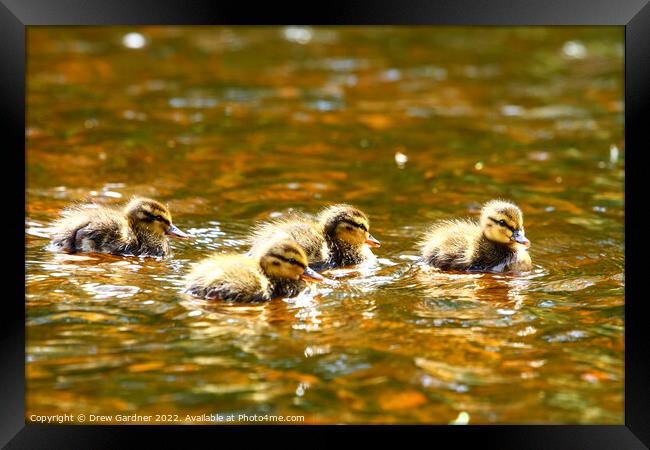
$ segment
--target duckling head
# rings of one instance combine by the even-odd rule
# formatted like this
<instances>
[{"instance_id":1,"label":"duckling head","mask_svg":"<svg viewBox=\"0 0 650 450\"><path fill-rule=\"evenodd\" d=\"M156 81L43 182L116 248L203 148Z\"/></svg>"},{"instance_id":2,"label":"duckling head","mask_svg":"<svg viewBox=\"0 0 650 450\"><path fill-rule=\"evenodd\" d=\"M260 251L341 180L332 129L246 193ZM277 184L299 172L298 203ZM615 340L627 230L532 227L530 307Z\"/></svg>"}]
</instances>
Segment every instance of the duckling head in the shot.
<instances>
[{"instance_id":1,"label":"duckling head","mask_svg":"<svg viewBox=\"0 0 650 450\"><path fill-rule=\"evenodd\" d=\"M311 281L322 281L325 279L312 269L308 267L308 259L304 251L295 241L288 239L280 239L270 242L266 249L262 253L260 259L260 265L265 274L270 278L279 279L287 279L297 281L301 279Z\"/></svg>"},{"instance_id":2,"label":"duckling head","mask_svg":"<svg viewBox=\"0 0 650 450\"><path fill-rule=\"evenodd\" d=\"M156 200L145 198L134 198L125 206L124 211L129 223L130 227L137 232L139 231L161 236L166 234L181 239L188 239L188 235L173 225L171 215L168 208L164 205Z\"/></svg>"},{"instance_id":3,"label":"duckling head","mask_svg":"<svg viewBox=\"0 0 650 450\"><path fill-rule=\"evenodd\" d=\"M484 205L481 211L480 223L483 230L483 234L491 241L511 246L519 244L529 247L531 242L525 237L523 222L523 215L520 209L512 203L501 200L492 200Z\"/></svg>"},{"instance_id":4,"label":"duckling head","mask_svg":"<svg viewBox=\"0 0 650 450\"><path fill-rule=\"evenodd\" d=\"M372 247L380 247L381 243L369 233L369 222L368 218L363 212L356 208L349 205L340 204L326 208L319 214L318 219L324 228L325 233L333 242L342 242L349 245L357 247L366 244Z\"/></svg>"}]
</instances>

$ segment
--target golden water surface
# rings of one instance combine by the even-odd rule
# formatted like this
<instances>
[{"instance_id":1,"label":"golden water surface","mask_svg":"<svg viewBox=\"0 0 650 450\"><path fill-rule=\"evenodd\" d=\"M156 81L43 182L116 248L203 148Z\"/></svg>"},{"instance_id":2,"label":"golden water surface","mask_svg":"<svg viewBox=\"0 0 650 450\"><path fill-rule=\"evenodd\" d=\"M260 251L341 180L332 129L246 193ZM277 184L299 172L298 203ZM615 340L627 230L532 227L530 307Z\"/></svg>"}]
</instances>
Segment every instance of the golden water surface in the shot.
<instances>
[{"instance_id":1,"label":"golden water surface","mask_svg":"<svg viewBox=\"0 0 650 450\"><path fill-rule=\"evenodd\" d=\"M26 264L26 418L34 414L169 414L188 424L187 414L302 415L306 423L623 423L624 347L624 253L623 28L270 27L246 28L196 27L30 27L28 33ZM326 274L337 283L311 288L300 296L259 305L211 304L182 295L182 278L193 263L211 252L246 251L244 237L252 224L297 209L312 213L335 201L355 204L369 214L372 234L383 243L376 264ZM57 254L46 250L49 227L62 208L79 199L119 205L136 193L169 203L176 225L194 237L191 241L173 241L171 259ZM507 197L522 207L534 270L524 275L443 273L428 271L417 263L416 238L436 219L476 215L482 201Z\"/></svg>"}]
</instances>

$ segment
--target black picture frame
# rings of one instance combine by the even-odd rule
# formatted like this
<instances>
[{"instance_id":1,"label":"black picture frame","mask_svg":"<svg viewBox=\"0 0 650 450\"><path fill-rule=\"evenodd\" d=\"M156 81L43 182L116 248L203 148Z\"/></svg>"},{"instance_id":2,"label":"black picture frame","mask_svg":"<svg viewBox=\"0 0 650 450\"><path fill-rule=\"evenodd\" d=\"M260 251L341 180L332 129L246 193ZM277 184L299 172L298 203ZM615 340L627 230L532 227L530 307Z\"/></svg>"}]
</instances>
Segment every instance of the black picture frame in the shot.
<instances>
[{"instance_id":1,"label":"black picture frame","mask_svg":"<svg viewBox=\"0 0 650 450\"><path fill-rule=\"evenodd\" d=\"M302 23L315 24L527 25L625 25L625 143L626 147L625 216L626 297L625 306L625 425L615 426L563 425L513 426L451 426L343 427L304 426L283 427L258 426L251 432L245 427L117 426L26 425L24 417L25 315L25 292L19 275L4 274L9 281L4 297L5 319L2 327L0 400L1 404L0 443L10 448L113 448L135 442L136 438L146 438L149 445L170 446L175 436L187 443L190 435L198 434L218 444L237 431L240 445L264 431L285 439L310 438L302 445L340 445L341 433L360 428L367 434L383 440L395 431L419 434L424 443L437 444L443 439L451 439L455 447L472 442L479 445L504 449L557 449L646 448L650 443L650 374L647 363L650 359L649 332L641 306L646 300L641 292L644 244L641 236L640 219L642 214L643 176L642 153L650 143L647 121L650 98L650 6L647 0L411 0L407 2L371 1L328 1L317 5L269 2L251 5L239 2L218 3L207 0L113 0L0 0L0 122L3 126L3 148L8 170L3 178L6 205L4 221L5 242L14 247L5 255L12 258L6 269L25 274L24 229L25 199L17 193L21 182L25 186L25 152L25 112L26 26L42 25L257 24L281 25Z\"/></svg>"}]
</instances>

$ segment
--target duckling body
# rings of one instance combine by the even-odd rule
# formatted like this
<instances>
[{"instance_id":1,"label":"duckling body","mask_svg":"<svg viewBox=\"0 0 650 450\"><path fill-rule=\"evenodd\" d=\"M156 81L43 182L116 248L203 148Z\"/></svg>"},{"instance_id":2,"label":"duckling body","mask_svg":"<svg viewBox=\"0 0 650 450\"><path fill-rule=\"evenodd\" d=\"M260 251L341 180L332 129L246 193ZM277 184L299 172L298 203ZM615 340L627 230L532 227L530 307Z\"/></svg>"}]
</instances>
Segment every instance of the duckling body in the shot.
<instances>
[{"instance_id":1,"label":"duckling body","mask_svg":"<svg viewBox=\"0 0 650 450\"><path fill-rule=\"evenodd\" d=\"M73 206L64 210L61 218L54 222L52 244L54 249L71 253L84 252L94 252L121 255L165 256L169 255L169 245L166 235L187 239L187 235L173 225L169 211L164 205L152 199L135 198L122 209L118 209L94 204Z\"/></svg>"},{"instance_id":2,"label":"duckling body","mask_svg":"<svg viewBox=\"0 0 650 450\"><path fill-rule=\"evenodd\" d=\"M323 278L308 267L306 253L291 239L282 239L269 242L258 256L232 254L211 256L198 263L187 277L187 292L195 296L210 299L218 299L236 302L263 302L279 297L295 297L307 286L305 280L321 281Z\"/></svg>"},{"instance_id":3,"label":"duckling body","mask_svg":"<svg viewBox=\"0 0 650 450\"><path fill-rule=\"evenodd\" d=\"M430 265L445 270L451 269L465 271L496 272L524 271L532 269L532 261L526 249L531 245L524 233L523 216L518 207L510 202L494 200L483 205L479 222L468 220L447 220L435 224L426 232L419 245L423 259Z\"/></svg>"},{"instance_id":4,"label":"duckling body","mask_svg":"<svg viewBox=\"0 0 650 450\"><path fill-rule=\"evenodd\" d=\"M194 269L189 277L188 292L195 296L210 299L220 299L238 302L257 302L270 300L273 296L274 288L255 259L245 255L214 255L200 262ZM303 287L297 284L296 288Z\"/></svg>"},{"instance_id":5,"label":"duckling body","mask_svg":"<svg viewBox=\"0 0 650 450\"><path fill-rule=\"evenodd\" d=\"M314 219L304 214L293 212L290 216L265 223L255 228L249 240L251 244L250 254L257 254L268 240L278 236L288 236L300 245L307 255L310 267L316 270L358 264L374 257L368 246L379 247L380 243L369 233L369 222L367 216L356 208L343 204L327 207Z\"/></svg>"}]
</instances>

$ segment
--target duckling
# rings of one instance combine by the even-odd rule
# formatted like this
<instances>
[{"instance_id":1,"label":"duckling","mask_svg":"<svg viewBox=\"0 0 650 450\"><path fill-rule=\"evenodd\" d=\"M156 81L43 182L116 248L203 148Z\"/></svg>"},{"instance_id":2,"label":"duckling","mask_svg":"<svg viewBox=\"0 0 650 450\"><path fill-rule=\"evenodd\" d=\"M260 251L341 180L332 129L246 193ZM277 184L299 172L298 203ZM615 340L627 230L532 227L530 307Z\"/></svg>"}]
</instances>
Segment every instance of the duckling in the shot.
<instances>
[{"instance_id":1,"label":"duckling","mask_svg":"<svg viewBox=\"0 0 650 450\"><path fill-rule=\"evenodd\" d=\"M53 224L52 249L71 253L84 252L95 252L122 255L167 256L169 252L169 245L166 235L186 240L189 236L172 224L171 214L166 206L153 199L135 197L122 210L95 204L73 206L62 211L62 217Z\"/></svg>"},{"instance_id":2,"label":"duckling","mask_svg":"<svg viewBox=\"0 0 650 450\"><path fill-rule=\"evenodd\" d=\"M523 215L520 209L513 203L501 200L493 200L486 203L482 208L479 222L468 220L449 220L434 224L419 242L423 258L428 264L441 269L452 269L466 271L503 272L510 271L526 271L532 268L531 259L527 251L531 244L524 234Z\"/></svg>"},{"instance_id":3,"label":"duckling","mask_svg":"<svg viewBox=\"0 0 650 450\"><path fill-rule=\"evenodd\" d=\"M307 255L297 243L290 239L277 239L267 242L258 256L231 254L211 256L198 263L187 277L187 292L195 296L210 299L218 299L236 302L260 302L279 297L292 297L298 295L306 286L305 281L323 281L323 277L308 267Z\"/></svg>"},{"instance_id":4,"label":"duckling","mask_svg":"<svg viewBox=\"0 0 650 450\"><path fill-rule=\"evenodd\" d=\"M368 247L380 247L380 242L369 233L369 221L367 216L360 210L352 206L344 204L338 204L323 209L317 216L315 220L304 214L294 213L288 217L261 224L254 229L249 239L251 246L250 254L257 254L267 241L275 236L288 236L297 242L307 254L310 267L316 270L358 264L374 256Z\"/></svg>"}]
</instances>

